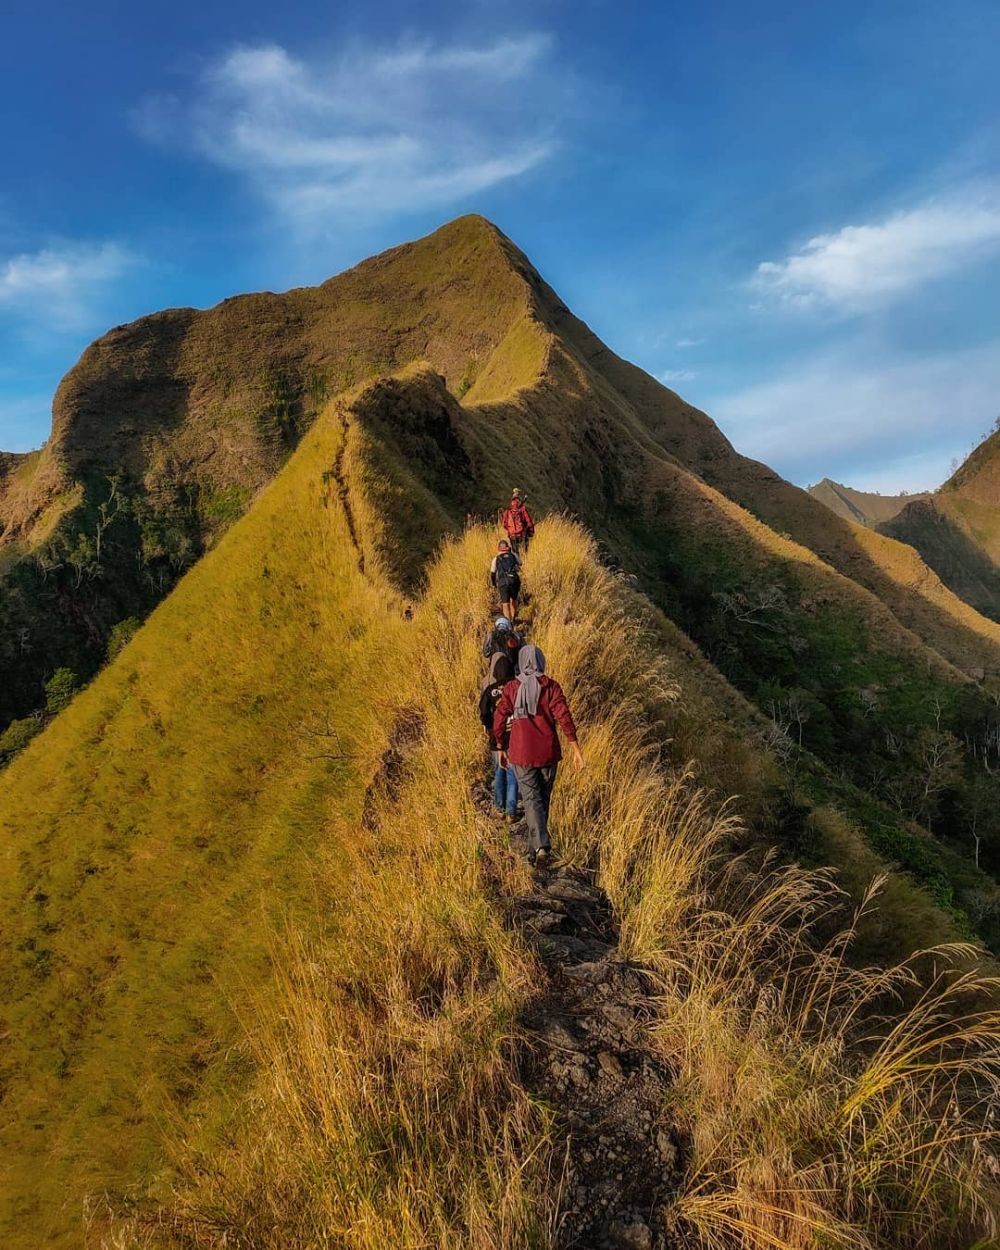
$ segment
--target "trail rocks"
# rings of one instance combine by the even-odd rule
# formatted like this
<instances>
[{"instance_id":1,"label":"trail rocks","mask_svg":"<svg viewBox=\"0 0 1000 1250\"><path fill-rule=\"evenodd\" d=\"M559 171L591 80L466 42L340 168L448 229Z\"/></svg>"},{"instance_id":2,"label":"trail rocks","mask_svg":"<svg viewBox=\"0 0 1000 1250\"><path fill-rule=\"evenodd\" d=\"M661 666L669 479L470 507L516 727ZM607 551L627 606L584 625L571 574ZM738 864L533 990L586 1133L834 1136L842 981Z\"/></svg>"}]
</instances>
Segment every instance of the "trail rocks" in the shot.
<instances>
[{"instance_id":1,"label":"trail rocks","mask_svg":"<svg viewBox=\"0 0 1000 1250\"><path fill-rule=\"evenodd\" d=\"M562 1197L553 1245L566 1250L670 1250L661 1212L678 1180L681 1154L666 1107L672 1076L649 1046L648 1026L656 1011L646 973L618 958L616 925L608 899L581 871L557 867L535 871L531 892L510 901L511 921L540 953L550 976L523 1016L531 1042L522 1073L528 1088L556 1112L565 1141L565 1167L561 1182Z\"/></svg>"}]
</instances>

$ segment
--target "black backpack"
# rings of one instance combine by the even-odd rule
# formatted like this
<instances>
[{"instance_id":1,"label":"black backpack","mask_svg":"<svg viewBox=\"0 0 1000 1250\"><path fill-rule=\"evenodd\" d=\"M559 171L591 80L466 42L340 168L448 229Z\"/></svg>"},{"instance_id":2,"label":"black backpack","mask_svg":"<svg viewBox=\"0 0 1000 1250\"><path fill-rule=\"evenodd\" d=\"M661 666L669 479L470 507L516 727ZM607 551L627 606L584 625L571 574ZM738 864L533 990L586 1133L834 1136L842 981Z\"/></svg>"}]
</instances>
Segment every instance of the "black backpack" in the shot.
<instances>
[{"instance_id":1,"label":"black backpack","mask_svg":"<svg viewBox=\"0 0 1000 1250\"><path fill-rule=\"evenodd\" d=\"M523 642L519 635L513 630L502 630L494 629L491 634L490 651L487 659L491 660L495 654L502 653L509 659L516 675L518 654Z\"/></svg>"},{"instance_id":2,"label":"black backpack","mask_svg":"<svg viewBox=\"0 0 1000 1250\"><path fill-rule=\"evenodd\" d=\"M518 558L511 552L505 552L498 555L496 559L496 574L497 582L510 583L519 578L520 568Z\"/></svg>"}]
</instances>

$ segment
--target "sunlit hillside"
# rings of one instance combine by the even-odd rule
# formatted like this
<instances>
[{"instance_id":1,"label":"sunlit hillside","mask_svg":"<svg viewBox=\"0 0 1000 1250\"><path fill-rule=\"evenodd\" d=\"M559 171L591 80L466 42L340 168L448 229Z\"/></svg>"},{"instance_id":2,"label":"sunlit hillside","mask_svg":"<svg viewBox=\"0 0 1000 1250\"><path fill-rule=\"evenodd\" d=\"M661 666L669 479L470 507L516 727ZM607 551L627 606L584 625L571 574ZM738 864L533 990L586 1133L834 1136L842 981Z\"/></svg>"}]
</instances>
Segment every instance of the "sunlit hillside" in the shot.
<instances>
[{"instance_id":1,"label":"sunlit hillside","mask_svg":"<svg viewBox=\"0 0 1000 1250\"><path fill-rule=\"evenodd\" d=\"M375 400L371 391L330 409L243 521L189 575L110 668L3 774L5 974L4 1245L159 1246L558 1246L564 1161L573 1121L534 1090L531 1019L550 982L536 949L508 922L510 900L531 890L527 872L477 801L484 745L474 714L491 533L477 529L443 551L409 620L376 551L360 552L354 530L372 507L373 462L350 444L351 418ZM995 1019L985 1014L952 1021L951 1002L983 998L973 973L943 978L899 1028L877 1024L875 1006L931 969L922 959L886 976L852 970L833 918L848 923L852 906L828 881L751 856L732 864L748 821L763 820L764 793L731 803L700 779L755 716L672 627L596 560L592 542L578 526L546 521L530 554L530 629L565 682L583 733L589 771L563 782L554 817L566 859L595 873L619 917L618 957L646 968L654 988L644 1042L676 1077L660 1121L684 1147L685 1168L648 1226L676 1244L725 1243L738 1229L745 1244L921 1244L929 1228L943 1247L990 1229L989 1129L977 1100L995 1074ZM893 904L945 921L902 880ZM727 767L749 781L769 764L753 751ZM938 964L964 966L973 953L955 946Z\"/></svg>"},{"instance_id":2,"label":"sunlit hillside","mask_svg":"<svg viewBox=\"0 0 1000 1250\"><path fill-rule=\"evenodd\" d=\"M838 517L764 467L739 457L711 420L597 342L509 240L482 218L465 218L312 289L154 315L99 340L63 384L47 450L0 464L3 558L6 663L31 652L0 746L0 1106L0 1245L159 1250L571 1246L648 1233L650 1247L968 1247L995 1236L997 1029L989 950L1000 950L1000 778L994 770L1000 630L936 578L913 548ZM581 727L587 771L561 774L553 816L564 878L534 879L485 802L486 745L476 714L497 508L516 479L541 522L526 565L525 627L565 686ZM632 1108L592 1149L581 1126L584 1090L589 1114ZM584 1057L576 1011L603 1021Z\"/></svg>"}]
</instances>

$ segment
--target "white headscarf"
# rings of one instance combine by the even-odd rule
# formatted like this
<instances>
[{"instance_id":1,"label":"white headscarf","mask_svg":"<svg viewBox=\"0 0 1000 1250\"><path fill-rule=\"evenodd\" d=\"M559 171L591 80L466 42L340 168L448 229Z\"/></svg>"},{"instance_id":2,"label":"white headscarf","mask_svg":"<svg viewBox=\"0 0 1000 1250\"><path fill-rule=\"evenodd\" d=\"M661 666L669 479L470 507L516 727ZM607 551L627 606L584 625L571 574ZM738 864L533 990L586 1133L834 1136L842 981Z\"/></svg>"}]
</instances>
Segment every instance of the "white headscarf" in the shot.
<instances>
[{"instance_id":1,"label":"white headscarf","mask_svg":"<svg viewBox=\"0 0 1000 1250\"><path fill-rule=\"evenodd\" d=\"M518 674L519 686L513 714L514 720L532 717L536 714L542 687L537 677L545 672L545 657L539 648L530 644L522 646L518 654Z\"/></svg>"}]
</instances>

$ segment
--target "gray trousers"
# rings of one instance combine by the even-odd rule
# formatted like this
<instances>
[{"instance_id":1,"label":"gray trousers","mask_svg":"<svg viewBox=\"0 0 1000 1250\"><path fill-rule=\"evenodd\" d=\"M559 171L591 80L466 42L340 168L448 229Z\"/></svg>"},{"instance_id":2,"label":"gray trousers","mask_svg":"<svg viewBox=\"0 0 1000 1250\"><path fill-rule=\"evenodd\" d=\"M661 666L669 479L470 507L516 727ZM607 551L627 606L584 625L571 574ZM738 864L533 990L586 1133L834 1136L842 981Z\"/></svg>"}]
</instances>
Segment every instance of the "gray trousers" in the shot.
<instances>
[{"instance_id":1,"label":"gray trousers","mask_svg":"<svg viewBox=\"0 0 1000 1250\"><path fill-rule=\"evenodd\" d=\"M529 849L536 850L550 847L548 827L549 808L557 770L557 764L541 767L529 767L513 764L527 824L529 837Z\"/></svg>"}]
</instances>

